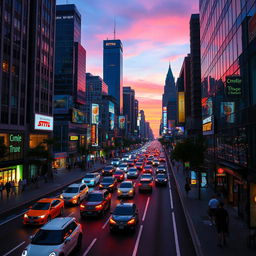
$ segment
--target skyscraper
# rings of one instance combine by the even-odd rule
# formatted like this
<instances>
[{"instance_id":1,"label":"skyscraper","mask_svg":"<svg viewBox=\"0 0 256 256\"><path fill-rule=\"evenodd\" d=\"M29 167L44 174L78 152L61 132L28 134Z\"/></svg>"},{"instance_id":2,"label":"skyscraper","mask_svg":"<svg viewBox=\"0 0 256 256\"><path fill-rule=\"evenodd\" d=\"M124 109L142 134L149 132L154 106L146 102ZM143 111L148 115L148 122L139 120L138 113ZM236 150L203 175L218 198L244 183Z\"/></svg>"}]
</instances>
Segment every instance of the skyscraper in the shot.
<instances>
[{"instance_id":1,"label":"skyscraper","mask_svg":"<svg viewBox=\"0 0 256 256\"><path fill-rule=\"evenodd\" d=\"M132 135L134 132L136 123L135 114L135 91L129 87L123 87L123 114L126 115L128 134Z\"/></svg>"},{"instance_id":2,"label":"skyscraper","mask_svg":"<svg viewBox=\"0 0 256 256\"><path fill-rule=\"evenodd\" d=\"M86 131L85 99L86 93L86 52L81 43L81 16L75 5L71 4L66 5L57 5L56 14L56 39L55 70L55 93L54 102L55 106L54 111L54 136L60 140L59 144L55 146L54 150L58 164L60 163L64 166L66 161L72 164L74 162L79 161L79 156L78 152L79 146L84 145L85 141ZM61 155L63 161L58 161Z\"/></svg>"},{"instance_id":3,"label":"skyscraper","mask_svg":"<svg viewBox=\"0 0 256 256\"><path fill-rule=\"evenodd\" d=\"M109 88L109 95L110 95L116 98L119 109L119 112L122 113L123 107L123 53L123 49L122 42L119 40L104 40L103 43L103 80L105 81Z\"/></svg>"}]
</instances>

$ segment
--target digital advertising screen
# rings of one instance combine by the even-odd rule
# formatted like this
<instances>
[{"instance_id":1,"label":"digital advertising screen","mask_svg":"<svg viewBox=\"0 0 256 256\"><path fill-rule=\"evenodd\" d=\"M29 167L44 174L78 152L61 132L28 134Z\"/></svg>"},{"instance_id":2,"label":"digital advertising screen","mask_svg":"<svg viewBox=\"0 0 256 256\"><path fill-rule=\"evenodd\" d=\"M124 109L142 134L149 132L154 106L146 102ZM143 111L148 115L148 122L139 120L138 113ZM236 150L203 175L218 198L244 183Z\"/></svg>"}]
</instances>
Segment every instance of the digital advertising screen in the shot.
<instances>
[{"instance_id":1,"label":"digital advertising screen","mask_svg":"<svg viewBox=\"0 0 256 256\"><path fill-rule=\"evenodd\" d=\"M99 122L99 105L94 103L93 103L91 107L91 124L98 124Z\"/></svg>"},{"instance_id":2,"label":"digital advertising screen","mask_svg":"<svg viewBox=\"0 0 256 256\"><path fill-rule=\"evenodd\" d=\"M73 107L72 112L72 123L75 123L84 124L86 121L85 113L84 113L81 111L77 109L74 109Z\"/></svg>"},{"instance_id":3,"label":"digital advertising screen","mask_svg":"<svg viewBox=\"0 0 256 256\"><path fill-rule=\"evenodd\" d=\"M235 110L235 102L221 102L221 117L225 119L227 123L233 123L235 122L235 118L234 114Z\"/></svg>"},{"instance_id":4,"label":"digital advertising screen","mask_svg":"<svg viewBox=\"0 0 256 256\"><path fill-rule=\"evenodd\" d=\"M125 116L119 116L119 128L121 129L125 129Z\"/></svg>"}]
</instances>

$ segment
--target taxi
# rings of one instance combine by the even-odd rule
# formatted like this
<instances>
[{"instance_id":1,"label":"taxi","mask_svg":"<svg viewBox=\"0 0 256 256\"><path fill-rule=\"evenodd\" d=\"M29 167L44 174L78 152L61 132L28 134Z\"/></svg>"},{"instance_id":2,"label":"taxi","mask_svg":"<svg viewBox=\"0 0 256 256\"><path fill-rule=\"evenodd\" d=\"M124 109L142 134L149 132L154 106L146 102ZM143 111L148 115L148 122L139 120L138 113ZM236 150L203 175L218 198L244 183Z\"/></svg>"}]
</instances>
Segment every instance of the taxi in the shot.
<instances>
[{"instance_id":1,"label":"taxi","mask_svg":"<svg viewBox=\"0 0 256 256\"><path fill-rule=\"evenodd\" d=\"M26 226L26 224L37 225L41 225L45 224L51 220L52 219L58 216L63 214L64 205L64 201L62 199L58 198L43 198L38 201L32 206L29 209L24 215L23 218L23 222Z\"/></svg>"}]
</instances>

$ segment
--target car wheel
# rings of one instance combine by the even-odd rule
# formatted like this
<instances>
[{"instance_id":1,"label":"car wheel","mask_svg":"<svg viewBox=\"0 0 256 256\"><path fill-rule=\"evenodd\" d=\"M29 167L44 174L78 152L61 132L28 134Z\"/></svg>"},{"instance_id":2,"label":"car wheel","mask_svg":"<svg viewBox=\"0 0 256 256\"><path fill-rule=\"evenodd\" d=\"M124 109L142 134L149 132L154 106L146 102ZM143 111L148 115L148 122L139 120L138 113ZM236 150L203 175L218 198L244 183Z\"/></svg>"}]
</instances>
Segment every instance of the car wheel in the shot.
<instances>
[{"instance_id":1,"label":"car wheel","mask_svg":"<svg viewBox=\"0 0 256 256\"><path fill-rule=\"evenodd\" d=\"M80 205L80 196L77 200L77 205Z\"/></svg>"},{"instance_id":2,"label":"car wheel","mask_svg":"<svg viewBox=\"0 0 256 256\"><path fill-rule=\"evenodd\" d=\"M77 251L79 251L81 249L82 243L82 234L80 234L78 238L77 243L75 249Z\"/></svg>"}]
</instances>

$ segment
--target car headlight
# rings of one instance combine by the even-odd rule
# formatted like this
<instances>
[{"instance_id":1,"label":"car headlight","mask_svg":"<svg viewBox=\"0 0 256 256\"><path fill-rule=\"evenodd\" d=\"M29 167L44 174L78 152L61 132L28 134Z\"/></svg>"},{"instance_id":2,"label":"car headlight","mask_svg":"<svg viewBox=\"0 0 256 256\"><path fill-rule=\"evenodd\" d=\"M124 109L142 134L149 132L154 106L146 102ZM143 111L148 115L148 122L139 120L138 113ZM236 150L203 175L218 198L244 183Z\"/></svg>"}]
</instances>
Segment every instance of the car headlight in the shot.
<instances>
[{"instance_id":1,"label":"car headlight","mask_svg":"<svg viewBox=\"0 0 256 256\"><path fill-rule=\"evenodd\" d=\"M120 195L122 193L121 190L118 189L117 193L118 192Z\"/></svg>"},{"instance_id":2,"label":"car headlight","mask_svg":"<svg viewBox=\"0 0 256 256\"><path fill-rule=\"evenodd\" d=\"M90 180L90 183L94 183L94 180Z\"/></svg>"},{"instance_id":3,"label":"car headlight","mask_svg":"<svg viewBox=\"0 0 256 256\"><path fill-rule=\"evenodd\" d=\"M72 197L74 198L72 199L75 199L79 196L77 195L76 195Z\"/></svg>"},{"instance_id":4,"label":"car headlight","mask_svg":"<svg viewBox=\"0 0 256 256\"><path fill-rule=\"evenodd\" d=\"M128 193L133 193L133 192L132 188L131 191L130 189Z\"/></svg>"},{"instance_id":5,"label":"car headlight","mask_svg":"<svg viewBox=\"0 0 256 256\"><path fill-rule=\"evenodd\" d=\"M24 218L28 218L28 215L26 214L24 214Z\"/></svg>"},{"instance_id":6,"label":"car headlight","mask_svg":"<svg viewBox=\"0 0 256 256\"><path fill-rule=\"evenodd\" d=\"M22 256L27 256L27 249L25 249L24 251L23 249Z\"/></svg>"},{"instance_id":7,"label":"car headlight","mask_svg":"<svg viewBox=\"0 0 256 256\"><path fill-rule=\"evenodd\" d=\"M164 181L167 181L167 179L164 179Z\"/></svg>"},{"instance_id":8,"label":"car headlight","mask_svg":"<svg viewBox=\"0 0 256 256\"><path fill-rule=\"evenodd\" d=\"M38 217L42 219L45 218L45 215L41 215L43 216L40 216Z\"/></svg>"},{"instance_id":9,"label":"car headlight","mask_svg":"<svg viewBox=\"0 0 256 256\"><path fill-rule=\"evenodd\" d=\"M54 252L52 252L48 255L51 256L55 256L58 255Z\"/></svg>"},{"instance_id":10,"label":"car headlight","mask_svg":"<svg viewBox=\"0 0 256 256\"><path fill-rule=\"evenodd\" d=\"M63 199L63 195L60 195L60 198Z\"/></svg>"}]
</instances>

